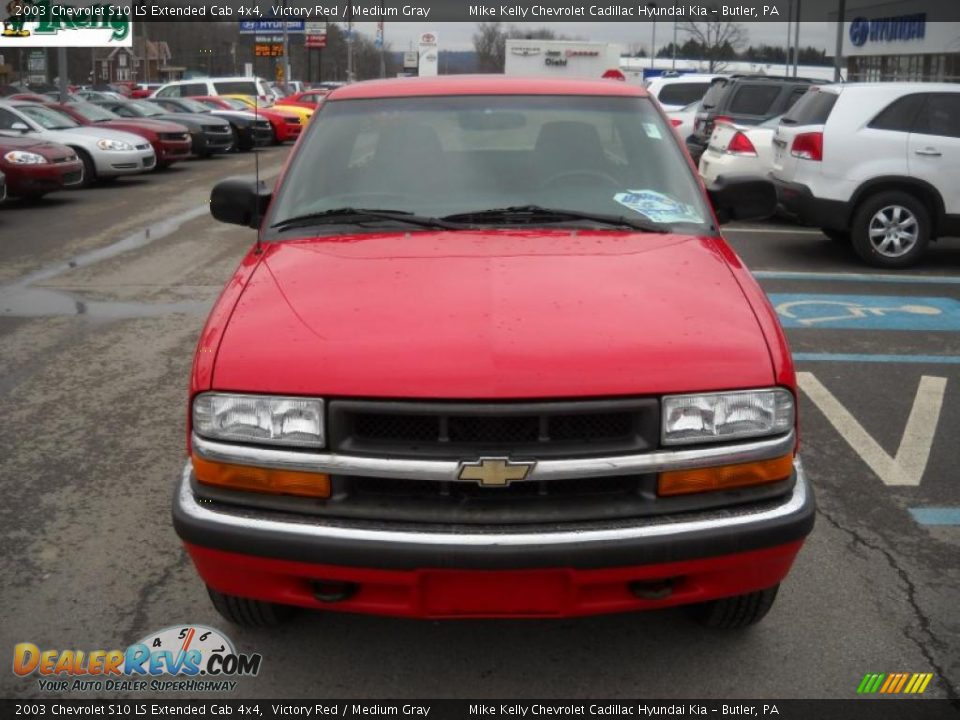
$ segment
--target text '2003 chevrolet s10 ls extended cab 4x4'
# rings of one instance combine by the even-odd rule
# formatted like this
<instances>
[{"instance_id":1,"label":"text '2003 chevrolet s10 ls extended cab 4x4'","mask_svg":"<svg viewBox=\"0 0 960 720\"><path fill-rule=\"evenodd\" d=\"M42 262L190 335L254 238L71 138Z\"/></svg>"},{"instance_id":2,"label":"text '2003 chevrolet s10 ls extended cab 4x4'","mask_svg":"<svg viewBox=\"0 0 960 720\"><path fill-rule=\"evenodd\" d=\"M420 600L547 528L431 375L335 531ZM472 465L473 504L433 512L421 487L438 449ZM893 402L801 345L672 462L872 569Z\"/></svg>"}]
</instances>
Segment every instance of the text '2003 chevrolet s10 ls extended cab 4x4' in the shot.
<instances>
[{"instance_id":1,"label":"text '2003 chevrolet s10 ls extended cab 4x4'","mask_svg":"<svg viewBox=\"0 0 960 720\"><path fill-rule=\"evenodd\" d=\"M199 342L190 387L189 458L174 496L173 522L220 613L239 624L271 624L299 607L418 617L566 616L689 605L706 624L739 628L765 616L813 521L813 494L796 456L796 387L790 353L774 313L756 283L718 233L719 221L771 214L776 193L766 180L736 178L704 191L661 109L639 88L616 82L460 76L361 83L333 90L302 138L272 194L251 181L223 180L211 193L211 210L219 220L260 227L260 240L244 259L213 309Z\"/></svg>"}]
</instances>

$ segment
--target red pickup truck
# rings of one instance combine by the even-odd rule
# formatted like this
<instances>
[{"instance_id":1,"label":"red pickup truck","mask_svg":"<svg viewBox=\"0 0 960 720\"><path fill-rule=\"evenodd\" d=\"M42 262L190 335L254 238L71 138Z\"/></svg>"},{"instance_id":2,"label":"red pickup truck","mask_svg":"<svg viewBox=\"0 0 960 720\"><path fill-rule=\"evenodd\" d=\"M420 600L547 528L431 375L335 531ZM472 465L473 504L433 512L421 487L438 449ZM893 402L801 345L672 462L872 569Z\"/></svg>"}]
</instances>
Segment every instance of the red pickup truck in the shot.
<instances>
[{"instance_id":1,"label":"red pickup truck","mask_svg":"<svg viewBox=\"0 0 960 720\"><path fill-rule=\"evenodd\" d=\"M175 493L172 519L218 611L236 624L276 624L298 607L413 617L571 616L687 605L708 626L744 627L765 616L814 521L814 495L797 456L795 373L784 335L764 294L719 232L719 222L772 214L776 193L764 178L730 178L705 190L664 114L643 89L619 82L458 76L358 83L332 91L305 132L272 193L251 180L225 179L211 191L211 213L219 220L259 228L259 237L220 296L200 337L190 383L187 461Z\"/></svg>"}]
</instances>

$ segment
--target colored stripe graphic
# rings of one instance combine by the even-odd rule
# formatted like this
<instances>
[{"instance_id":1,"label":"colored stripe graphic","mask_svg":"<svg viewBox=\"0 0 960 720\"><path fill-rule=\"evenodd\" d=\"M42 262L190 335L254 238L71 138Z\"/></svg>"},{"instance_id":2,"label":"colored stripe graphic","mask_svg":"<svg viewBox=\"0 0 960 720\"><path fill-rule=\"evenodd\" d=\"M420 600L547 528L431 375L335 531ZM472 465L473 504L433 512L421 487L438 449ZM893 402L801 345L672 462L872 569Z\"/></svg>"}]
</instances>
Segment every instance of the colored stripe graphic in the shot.
<instances>
[{"instance_id":1,"label":"colored stripe graphic","mask_svg":"<svg viewBox=\"0 0 960 720\"><path fill-rule=\"evenodd\" d=\"M926 689L932 679L932 673L867 673L863 678L857 688L857 694L922 694Z\"/></svg>"}]
</instances>

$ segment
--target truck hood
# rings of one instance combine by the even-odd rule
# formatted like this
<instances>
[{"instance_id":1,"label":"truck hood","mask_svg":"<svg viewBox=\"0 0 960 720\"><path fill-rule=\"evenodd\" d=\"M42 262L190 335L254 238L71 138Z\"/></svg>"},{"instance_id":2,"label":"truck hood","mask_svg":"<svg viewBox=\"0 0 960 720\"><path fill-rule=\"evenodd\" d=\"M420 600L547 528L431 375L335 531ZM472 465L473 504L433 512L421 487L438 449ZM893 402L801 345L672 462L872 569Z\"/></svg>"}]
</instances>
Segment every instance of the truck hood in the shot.
<instances>
[{"instance_id":1,"label":"truck hood","mask_svg":"<svg viewBox=\"0 0 960 720\"><path fill-rule=\"evenodd\" d=\"M543 398L656 394L772 385L773 371L767 345L750 305L711 238L626 232L540 230L530 231L423 232L340 236L271 243L234 309L216 356L212 387L223 390L337 396L432 398Z\"/></svg>"}]
</instances>

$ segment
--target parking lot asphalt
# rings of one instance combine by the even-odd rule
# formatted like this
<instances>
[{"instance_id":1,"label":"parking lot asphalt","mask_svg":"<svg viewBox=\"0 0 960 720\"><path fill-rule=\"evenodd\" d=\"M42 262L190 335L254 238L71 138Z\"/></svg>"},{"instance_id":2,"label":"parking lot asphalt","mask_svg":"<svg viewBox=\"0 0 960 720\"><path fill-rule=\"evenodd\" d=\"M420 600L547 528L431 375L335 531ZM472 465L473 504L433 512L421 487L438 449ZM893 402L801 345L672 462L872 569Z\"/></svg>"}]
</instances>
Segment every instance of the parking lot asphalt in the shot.
<instances>
[{"instance_id":1,"label":"parking lot asphalt","mask_svg":"<svg viewBox=\"0 0 960 720\"><path fill-rule=\"evenodd\" d=\"M535 698L610 697L852 697L866 672L934 672L927 696L956 698L960 690L960 524L956 441L960 415L960 241L945 241L917 269L895 277L864 268L851 251L814 232L777 222L730 227L726 237L758 276L784 320L800 371L802 455L819 502L818 523L766 621L744 633L705 631L677 611L556 621L415 621L306 612L281 629L252 631L229 627L213 610L168 521L171 492L184 460L185 393L193 349L208 307L254 237L252 231L216 224L205 212L210 185L218 178L252 172L252 157L234 155L53 198L31 206L6 204L0 210L0 427L6 446L0 457L0 532L3 536L0 651L9 653L16 642L32 642L44 648L122 648L151 632L176 624L201 623L224 629L240 650L264 655L260 676L244 680L229 697L498 697ZM0 693L6 697L47 696L35 681L0 672ZM263 175L277 172L285 150L261 152Z\"/></svg>"}]
</instances>

